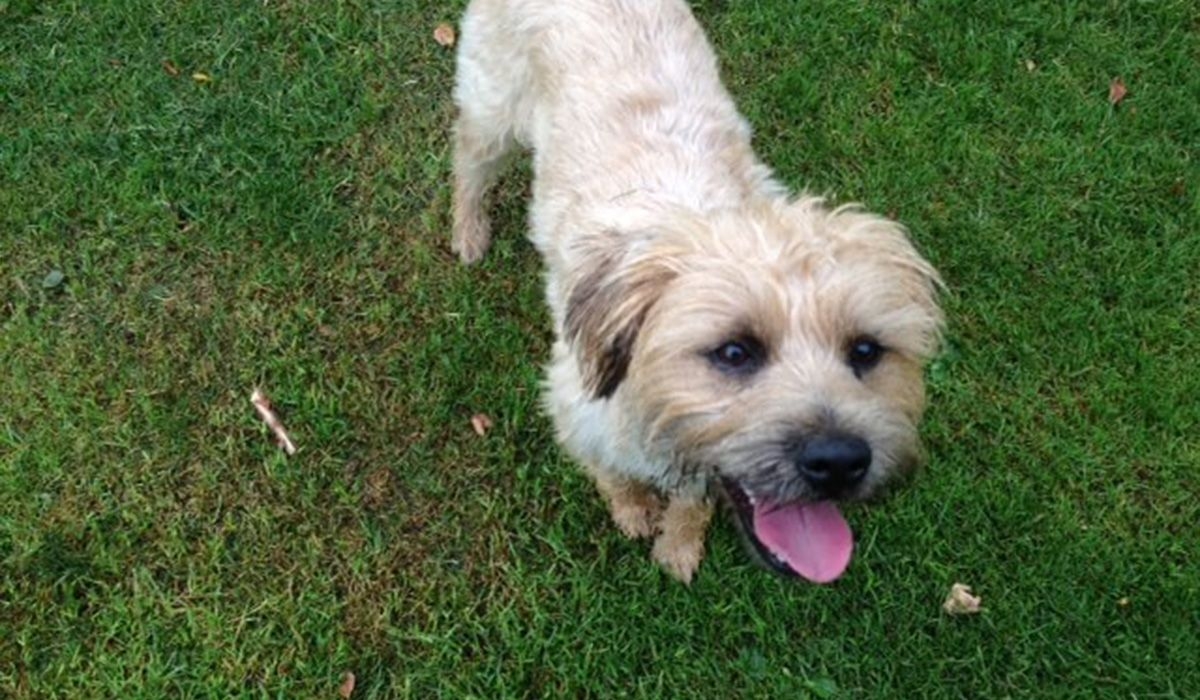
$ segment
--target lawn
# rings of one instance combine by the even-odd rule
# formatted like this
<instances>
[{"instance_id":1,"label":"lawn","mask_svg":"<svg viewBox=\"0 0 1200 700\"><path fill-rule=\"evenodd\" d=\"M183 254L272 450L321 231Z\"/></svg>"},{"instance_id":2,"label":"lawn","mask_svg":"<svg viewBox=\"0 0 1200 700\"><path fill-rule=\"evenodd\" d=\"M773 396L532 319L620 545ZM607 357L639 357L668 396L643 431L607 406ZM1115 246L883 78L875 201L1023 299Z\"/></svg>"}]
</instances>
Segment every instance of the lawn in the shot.
<instances>
[{"instance_id":1,"label":"lawn","mask_svg":"<svg viewBox=\"0 0 1200 700\"><path fill-rule=\"evenodd\" d=\"M845 578L826 588L780 580L750 565L727 521L719 521L696 583L684 588L653 568L645 545L621 539L588 482L557 448L537 397L549 340L536 254L522 236L529 166L514 168L496 194L497 244L480 268L462 269L448 251L452 51L432 40L436 24L457 21L462 1L405 0L169 2L0 0L0 698L337 698L346 671L356 675L352 697L1200 698L1200 7L1192 0L1145 2L697 2L694 9L715 43L728 86L756 130L756 147L784 181L897 216L946 279L947 347L929 370L928 467L892 499L849 512L859 550ZM256 385L271 395L300 450L290 458L277 448L248 401ZM984 601L982 614L949 618L939 606L953 582L968 583ZM495 421L483 438L471 428L476 412ZM1109 85L1119 77L1129 92L1114 106Z\"/></svg>"}]
</instances>

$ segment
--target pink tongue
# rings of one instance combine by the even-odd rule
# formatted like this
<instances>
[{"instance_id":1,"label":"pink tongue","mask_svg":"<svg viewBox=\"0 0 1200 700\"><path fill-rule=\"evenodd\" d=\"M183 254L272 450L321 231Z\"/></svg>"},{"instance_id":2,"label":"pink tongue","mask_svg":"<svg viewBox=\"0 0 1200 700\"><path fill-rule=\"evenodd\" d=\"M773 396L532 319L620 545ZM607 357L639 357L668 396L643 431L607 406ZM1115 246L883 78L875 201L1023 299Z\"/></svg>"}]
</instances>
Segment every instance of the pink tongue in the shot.
<instances>
[{"instance_id":1,"label":"pink tongue","mask_svg":"<svg viewBox=\"0 0 1200 700\"><path fill-rule=\"evenodd\" d=\"M824 501L815 503L779 505L769 504L755 505L754 527L757 538L777 557L806 579L818 583L831 582L841 575L849 563L853 548L853 536L845 519L833 503Z\"/></svg>"}]
</instances>

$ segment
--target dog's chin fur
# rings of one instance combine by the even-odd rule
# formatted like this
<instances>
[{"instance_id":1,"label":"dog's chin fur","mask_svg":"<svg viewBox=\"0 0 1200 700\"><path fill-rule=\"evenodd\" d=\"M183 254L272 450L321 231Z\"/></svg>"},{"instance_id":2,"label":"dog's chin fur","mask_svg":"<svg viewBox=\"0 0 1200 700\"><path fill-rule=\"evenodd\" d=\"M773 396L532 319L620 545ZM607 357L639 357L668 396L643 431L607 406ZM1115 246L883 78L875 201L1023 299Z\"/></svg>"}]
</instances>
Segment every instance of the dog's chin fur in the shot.
<instances>
[{"instance_id":1,"label":"dog's chin fur","mask_svg":"<svg viewBox=\"0 0 1200 700\"><path fill-rule=\"evenodd\" d=\"M854 207L830 208L817 196L789 196L751 152L749 129L719 81L713 54L684 2L633 3L616 0L475 0L464 17L456 87L454 248L468 264L483 255L491 239L482 199L506 153L519 143L534 151L535 178L530 237L545 259L547 292L557 336L548 373L546 403L563 446L591 473L625 534L656 537L653 556L680 580L690 580L702 556L712 487L722 480L776 502L816 500L787 455L799 443L830 433L857 435L870 446L872 458L866 477L847 497L865 497L919 458L917 427L924 405L922 367L936 349L942 320L936 301L937 273L914 249L900 225ZM730 372L713 361L713 352L727 342L750 338L762 352L754 372ZM865 336L885 348L878 365L858 372L846 361L850 346Z\"/></svg>"}]
</instances>

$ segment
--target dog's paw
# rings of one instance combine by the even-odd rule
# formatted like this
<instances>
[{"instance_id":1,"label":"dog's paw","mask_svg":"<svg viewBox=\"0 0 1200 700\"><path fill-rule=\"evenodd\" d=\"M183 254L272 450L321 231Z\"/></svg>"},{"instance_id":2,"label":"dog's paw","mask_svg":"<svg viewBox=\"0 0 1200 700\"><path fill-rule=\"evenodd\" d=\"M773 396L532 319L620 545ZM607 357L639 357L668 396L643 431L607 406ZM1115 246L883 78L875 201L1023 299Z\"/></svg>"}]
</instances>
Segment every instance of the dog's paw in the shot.
<instances>
[{"instance_id":1,"label":"dog's paw","mask_svg":"<svg viewBox=\"0 0 1200 700\"><path fill-rule=\"evenodd\" d=\"M451 250L457 254L461 262L465 265L470 265L480 261L489 248L491 241L489 223L485 220L475 220L471 221L465 221L455 226L451 242Z\"/></svg>"},{"instance_id":2,"label":"dog's paw","mask_svg":"<svg viewBox=\"0 0 1200 700\"><path fill-rule=\"evenodd\" d=\"M620 531L627 537L631 539L638 539L651 537L657 532L663 508L661 501L654 493L648 493L643 497L626 499L619 502L615 501L610 505L611 516Z\"/></svg>"},{"instance_id":3,"label":"dog's paw","mask_svg":"<svg viewBox=\"0 0 1200 700\"><path fill-rule=\"evenodd\" d=\"M690 584L704 556L704 542L702 537L683 538L671 536L665 533L656 538L652 551L652 558L671 576L685 584Z\"/></svg>"},{"instance_id":4,"label":"dog's paw","mask_svg":"<svg viewBox=\"0 0 1200 700\"><path fill-rule=\"evenodd\" d=\"M482 259L489 247L489 242L485 240L482 244L476 240L467 240L460 242L456 239L451 246L452 251L457 254L461 262L465 265L471 265Z\"/></svg>"}]
</instances>

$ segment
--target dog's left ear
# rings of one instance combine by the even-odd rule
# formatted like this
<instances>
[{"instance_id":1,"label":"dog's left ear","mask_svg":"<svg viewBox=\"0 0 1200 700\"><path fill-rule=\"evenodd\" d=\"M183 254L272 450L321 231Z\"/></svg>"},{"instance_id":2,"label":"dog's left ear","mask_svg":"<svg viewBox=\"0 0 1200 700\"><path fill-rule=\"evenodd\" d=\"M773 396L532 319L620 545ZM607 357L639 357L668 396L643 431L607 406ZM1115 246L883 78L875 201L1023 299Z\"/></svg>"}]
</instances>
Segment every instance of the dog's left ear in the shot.
<instances>
[{"instance_id":1,"label":"dog's left ear","mask_svg":"<svg viewBox=\"0 0 1200 700\"><path fill-rule=\"evenodd\" d=\"M629 248L629 236L611 232L588 246L584 267L576 272L568 298L564 328L564 336L579 360L586 390L598 399L610 397L626 376L638 335L645 320L666 285L676 274L655 255Z\"/></svg>"}]
</instances>

